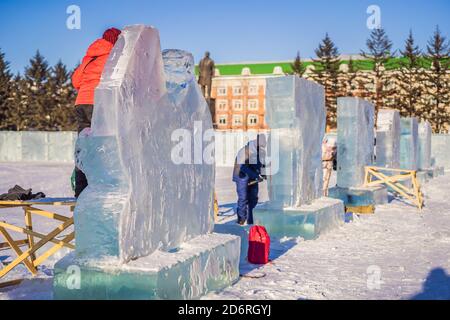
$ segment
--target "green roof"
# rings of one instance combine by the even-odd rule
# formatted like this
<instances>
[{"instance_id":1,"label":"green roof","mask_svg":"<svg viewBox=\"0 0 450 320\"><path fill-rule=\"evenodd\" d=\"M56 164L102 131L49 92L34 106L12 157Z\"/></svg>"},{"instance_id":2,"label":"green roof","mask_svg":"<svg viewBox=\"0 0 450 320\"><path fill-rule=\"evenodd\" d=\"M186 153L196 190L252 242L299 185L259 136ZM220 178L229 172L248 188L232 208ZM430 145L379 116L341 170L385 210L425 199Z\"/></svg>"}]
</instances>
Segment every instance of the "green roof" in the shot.
<instances>
[{"instance_id":1,"label":"green roof","mask_svg":"<svg viewBox=\"0 0 450 320\"><path fill-rule=\"evenodd\" d=\"M252 75L260 75L273 74L274 68L278 66L281 67L284 73L292 73L291 62L271 62L269 63L247 63L225 64L216 64L216 67L219 71L221 76L237 76L241 75L243 68L249 68ZM354 67L358 70L373 70L373 62L369 60L353 60ZM391 70L399 68L401 61L405 61L405 58L391 58L386 64L386 69ZM423 66L429 69L430 63L423 60ZM316 63L309 61L302 63L306 66ZM349 60L342 60L340 64L348 64ZM198 75L198 66L195 71Z\"/></svg>"}]
</instances>

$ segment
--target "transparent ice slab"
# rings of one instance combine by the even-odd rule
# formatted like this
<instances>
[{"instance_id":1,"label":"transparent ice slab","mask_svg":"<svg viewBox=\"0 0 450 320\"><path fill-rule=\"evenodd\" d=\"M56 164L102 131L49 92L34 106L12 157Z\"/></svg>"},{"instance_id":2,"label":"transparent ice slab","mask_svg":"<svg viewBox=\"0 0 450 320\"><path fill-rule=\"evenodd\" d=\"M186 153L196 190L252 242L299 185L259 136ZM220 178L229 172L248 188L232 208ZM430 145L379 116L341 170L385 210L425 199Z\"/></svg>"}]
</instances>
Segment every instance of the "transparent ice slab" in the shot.
<instances>
[{"instance_id":1,"label":"transparent ice slab","mask_svg":"<svg viewBox=\"0 0 450 320\"><path fill-rule=\"evenodd\" d=\"M280 208L292 206L297 207L311 202L322 195L322 174L321 147L325 129L325 116L324 91L323 87L313 82L294 76L271 78L267 79L266 94L266 121L271 129L271 134L274 138L269 138L269 152L277 148L279 152L277 158L279 164L276 172L268 170L269 177L268 186L270 200L269 205L275 208ZM273 143L278 143L278 148L273 147Z\"/></svg>"},{"instance_id":2,"label":"transparent ice slab","mask_svg":"<svg viewBox=\"0 0 450 320\"><path fill-rule=\"evenodd\" d=\"M365 166L373 165L374 153L374 107L370 102L356 98L339 98L337 110L337 185L344 188L361 186L364 182L365 172Z\"/></svg>"},{"instance_id":3,"label":"transparent ice slab","mask_svg":"<svg viewBox=\"0 0 450 320\"><path fill-rule=\"evenodd\" d=\"M399 111L385 109L378 112L377 122L376 143L376 165L379 167L396 168L400 168L400 116Z\"/></svg>"},{"instance_id":4,"label":"transparent ice slab","mask_svg":"<svg viewBox=\"0 0 450 320\"><path fill-rule=\"evenodd\" d=\"M419 151L418 130L418 123L417 118L401 118L401 129L400 152L400 165L401 169L412 170L418 170L418 155Z\"/></svg>"},{"instance_id":5,"label":"transparent ice slab","mask_svg":"<svg viewBox=\"0 0 450 320\"><path fill-rule=\"evenodd\" d=\"M343 201L346 206L356 206L354 207L366 206L384 204L388 203L388 191L386 187L380 187L366 187L346 188L334 187L329 189L329 197L337 199Z\"/></svg>"},{"instance_id":6,"label":"transparent ice slab","mask_svg":"<svg viewBox=\"0 0 450 320\"><path fill-rule=\"evenodd\" d=\"M275 238L292 237L301 237L307 240L312 240L317 238L322 234L331 230L337 228L343 224L345 220L344 205L342 201L336 199L326 198L320 198L315 200L309 205L304 205L299 208L273 209L269 206L261 205L254 209L254 215L255 223L259 225L263 225L267 230L270 236Z\"/></svg>"},{"instance_id":7,"label":"transparent ice slab","mask_svg":"<svg viewBox=\"0 0 450 320\"><path fill-rule=\"evenodd\" d=\"M183 242L211 232L213 227L213 208L214 166L212 162L203 161L202 152L199 160L191 155L198 156L198 149L204 150L203 132L212 128L211 116L206 102L195 79L193 56L181 50L169 50L161 54L158 30L151 27L138 25L125 28L111 53L96 91L92 130L81 137L77 149L77 162L88 178L89 186L80 196L75 212L78 255L91 257L114 256L125 262L148 255L159 249L166 251L178 248ZM187 154L186 162L178 163L172 154L177 143L185 142L189 150L184 149L178 153Z\"/></svg>"},{"instance_id":8,"label":"transparent ice slab","mask_svg":"<svg viewBox=\"0 0 450 320\"><path fill-rule=\"evenodd\" d=\"M419 123L419 150L418 169L421 170L430 169L432 165L431 162L431 151L432 153L431 147L432 131L430 123L427 121Z\"/></svg>"},{"instance_id":9,"label":"transparent ice slab","mask_svg":"<svg viewBox=\"0 0 450 320\"><path fill-rule=\"evenodd\" d=\"M185 243L175 252L164 252L158 251L148 256L123 265L117 260L92 260L80 258L73 253L66 256L55 265L54 290L54 298L61 300L73 299L88 300L148 300L167 299L176 300L197 299L208 292L220 290L234 283L239 277L239 262L240 238L229 235L210 234L205 236L201 236Z\"/></svg>"}]
</instances>

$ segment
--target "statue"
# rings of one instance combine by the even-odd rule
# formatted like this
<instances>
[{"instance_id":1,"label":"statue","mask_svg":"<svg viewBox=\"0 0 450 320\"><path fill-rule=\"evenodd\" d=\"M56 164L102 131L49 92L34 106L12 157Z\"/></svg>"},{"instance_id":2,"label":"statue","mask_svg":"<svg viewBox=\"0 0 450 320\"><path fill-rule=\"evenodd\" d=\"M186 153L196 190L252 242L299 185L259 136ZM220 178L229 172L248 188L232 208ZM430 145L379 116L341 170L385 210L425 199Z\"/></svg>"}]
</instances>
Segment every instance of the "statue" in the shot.
<instances>
[{"instance_id":1,"label":"statue","mask_svg":"<svg viewBox=\"0 0 450 320\"><path fill-rule=\"evenodd\" d=\"M213 78L214 77L215 65L214 61L210 58L210 53L206 51L204 58L200 61L199 66L199 78L198 82L201 88L203 95L208 102L211 98L212 77Z\"/></svg>"}]
</instances>

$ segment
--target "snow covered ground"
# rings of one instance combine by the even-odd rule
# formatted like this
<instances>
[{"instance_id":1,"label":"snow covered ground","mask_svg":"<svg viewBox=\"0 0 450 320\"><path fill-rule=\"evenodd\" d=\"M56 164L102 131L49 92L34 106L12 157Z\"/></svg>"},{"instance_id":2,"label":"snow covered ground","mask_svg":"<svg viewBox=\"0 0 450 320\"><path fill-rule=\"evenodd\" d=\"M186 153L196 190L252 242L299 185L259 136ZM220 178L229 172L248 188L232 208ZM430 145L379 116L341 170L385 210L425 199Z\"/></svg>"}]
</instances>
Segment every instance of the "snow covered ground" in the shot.
<instances>
[{"instance_id":1,"label":"snow covered ground","mask_svg":"<svg viewBox=\"0 0 450 320\"><path fill-rule=\"evenodd\" d=\"M446 186L450 183L450 174L430 181L424 188L426 208L421 212L406 203L396 200L387 205L378 206L375 215L361 217L337 230L314 241L303 241L299 239L274 240L272 254L273 262L263 267L244 265L243 276L235 285L219 293L211 293L203 299L247 299L251 300L276 299L450 299L450 200ZM0 163L0 194L16 184L33 189L34 192L41 191L52 197L72 197L70 186L71 165L27 164ZM26 277L22 284L16 287L0 290L0 299L52 299L52 266L65 252L53 257L41 268L37 277L32 278L23 266L18 267L0 282ZM234 186L231 180L231 168L221 168L217 170L216 189L221 207L222 220L233 213L233 206L236 199ZM20 211L0 210L0 219L23 226L23 215ZM37 228L46 231L54 225L44 220L35 219ZM0 261L10 261L13 254L3 249L0 253ZM260 196L261 201L267 200L267 193L263 184Z\"/></svg>"}]
</instances>

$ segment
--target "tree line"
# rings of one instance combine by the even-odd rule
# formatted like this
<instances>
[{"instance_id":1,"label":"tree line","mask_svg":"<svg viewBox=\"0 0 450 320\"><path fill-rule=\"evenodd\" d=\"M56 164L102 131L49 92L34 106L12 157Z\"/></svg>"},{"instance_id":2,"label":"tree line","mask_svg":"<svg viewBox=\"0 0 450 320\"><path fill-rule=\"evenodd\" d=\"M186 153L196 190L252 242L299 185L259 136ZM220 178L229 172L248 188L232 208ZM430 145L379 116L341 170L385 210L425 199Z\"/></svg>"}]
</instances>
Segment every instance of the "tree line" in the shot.
<instances>
[{"instance_id":1,"label":"tree line","mask_svg":"<svg viewBox=\"0 0 450 320\"><path fill-rule=\"evenodd\" d=\"M0 51L0 130L10 130L14 131L27 130L55 131L76 130L74 115L74 105L76 93L71 84L71 73L61 61L51 67L38 50L35 55L30 59L29 64L25 69L23 75L18 74L14 76L10 71L9 62L6 61L5 54Z\"/></svg>"},{"instance_id":2,"label":"tree line","mask_svg":"<svg viewBox=\"0 0 450 320\"><path fill-rule=\"evenodd\" d=\"M312 63L313 68L308 72L306 64L302 61L299 52L291 66L293 74L314 80L324 86L326 95L327 117L327 124L333 129L336 125L336 109L338 97L347 96L363 97L374 103L376 112L382 108L398 109L403 117L416 117L430 122L435 132L447 132L450 119L450 44L437 26L435 31L427 43L426 49L422 51L416 43L411 30L403 46L398 52L393 50L393 44L384 29L374 29L366 42L366 49L361 51L364 61L347 60L347 70L341 70L341 63L339 49L327 33L315 51L316 57ZM362 63L370 63L370 72L365 71L357 66ZM394 61L396 65L388 65Z\"/></svg>"},{"instance_id":3,"label":"tree line","mask_svg":"<svg viewBox=\"0 0 450 320\"><path fill-rule=\"evenodd\" d=\"M363 97L373 102L377 111L383 107L398 109L402 116L414 116L430 122L435 132L446 132L450 123L450 44L437 26L434 33L430 38L424 51L417 46L411 31L402 48L398 52L393 50L393 44L384 29L374 29L367 40L366 49L361 51L364 61L347 60L347 70L341 70L340 50L327 33L315 51L316 57L311 64L315 67L308 72L307 65L301 58L299 52L292 65L292 73L316 81L324 86L326 95L327 123L332 128L336 126L336 114L337 98L343 96ZM22 75L13 75L4 53L0 51L0 130L37 130L48 131L75 130L74 105L76 93L70 82L72 72L60 60L55 66L50 66L44 57L38 52L31 58ZM369 63L371 71L367 72L360 67L362 63ZM394 58L397 62L394 67L388 65Z\"/></svg>"}]
</instances>

